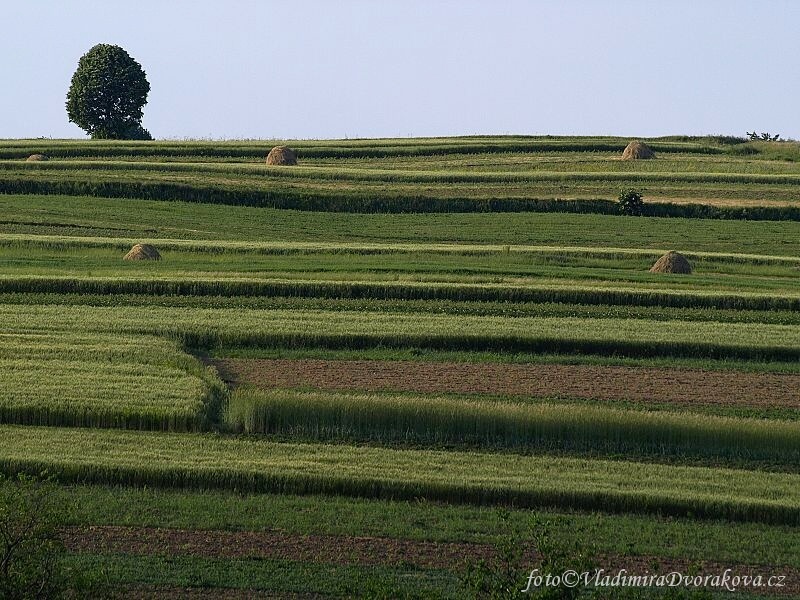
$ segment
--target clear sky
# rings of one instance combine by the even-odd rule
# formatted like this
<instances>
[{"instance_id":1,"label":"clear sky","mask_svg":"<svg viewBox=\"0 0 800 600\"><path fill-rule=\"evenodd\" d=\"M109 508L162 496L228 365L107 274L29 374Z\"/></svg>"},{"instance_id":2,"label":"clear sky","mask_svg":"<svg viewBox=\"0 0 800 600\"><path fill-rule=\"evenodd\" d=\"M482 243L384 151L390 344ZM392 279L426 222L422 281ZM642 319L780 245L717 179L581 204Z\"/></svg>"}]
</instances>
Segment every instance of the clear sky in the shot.
<instances>
[{"instance_id":1,"label":"clear sky","mask_svg":"<svg viewBox=\"0 0 800 600\"><path fill-rule=\"evenodd\" d=\"M718 133L740 135L753 128L800 139L800 0L481 0L321 0L317 1L193 0L39 0L28 2L2 1L0 137L83 137L83 131L68 121L64 105L66 92L80 56L98 42L122 45L144 67L152 88L142 124L157 138L318 138L487 134L611 134L633 136Z\"/></svg>"}]
</instances>

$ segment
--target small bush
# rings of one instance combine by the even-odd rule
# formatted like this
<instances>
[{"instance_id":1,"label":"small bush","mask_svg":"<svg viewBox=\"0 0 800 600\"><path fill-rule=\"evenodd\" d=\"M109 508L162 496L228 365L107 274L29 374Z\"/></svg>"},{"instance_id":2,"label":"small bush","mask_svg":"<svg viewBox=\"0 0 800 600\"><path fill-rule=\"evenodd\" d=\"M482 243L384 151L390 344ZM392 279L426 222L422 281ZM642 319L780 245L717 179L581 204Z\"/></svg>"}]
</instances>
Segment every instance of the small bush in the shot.
<instances>
[{"instance_id":1,"label":"small bush","mask_svg":"<svg viewBox=\"0 0 800 600\"><path fill-rule=\"evenodd\" d=\"M0 598L7 600L24 600L36 598L56 599L61 598L107 597L107 591L96 576L74 571L66 566L63 559L67 551L57 532L64 520L64 509L54 494L55 484L43 477L37 478L23 475L12 478L0 477Z\"/></svg>"},{"instance_id":2,"label":"small bush","mask_svg":"<svg viewBox=\"0 0 800 600\"><path fill-rule=\"evenodd\" d=\"M57 535L58 514L52 501L50 485L25 476L7 481L0 481L0 555L2 559L2 571L0 578L0 597L8 599L43 597L48 598L60 597L65 592L66 580L59 563L65 548Z\"/></svg>"},{"instance_id":3,"label":"small bush","mask_svg":"<svg viewBox=\"0 0 800 600\"><path fill-rule=\"evenodd\" d=\"M582 586L570 587L564 584L553 587L529 588L529 576L533 568L544 574L559 575L570 569L580 573L594 570L597 548L583 540L591 539L588 534L567 539L560 531L567 525L559 519L544 519L534 512L527 522L515 527L510 519L510 511L499 508L499 517L504 536L496 547L496 557L492 560L484 560L468 564L465 572L461 577L461 585L474 597L489 600L515 598L524 598L534 600L572 600L581 596L585 591Z\"/></svg>"},{"instance_id":4,"label":"small bush","mask_svg":"<svg viewBox=\"0 0 800 600\"><path fill-rule=\"evenodd\" d=\"M621 191L618 199L618 203L621 214L629 216L641 216L643 213L644 203L642 195L639 191L632 189Z\"/></svg>"}]
</instances>

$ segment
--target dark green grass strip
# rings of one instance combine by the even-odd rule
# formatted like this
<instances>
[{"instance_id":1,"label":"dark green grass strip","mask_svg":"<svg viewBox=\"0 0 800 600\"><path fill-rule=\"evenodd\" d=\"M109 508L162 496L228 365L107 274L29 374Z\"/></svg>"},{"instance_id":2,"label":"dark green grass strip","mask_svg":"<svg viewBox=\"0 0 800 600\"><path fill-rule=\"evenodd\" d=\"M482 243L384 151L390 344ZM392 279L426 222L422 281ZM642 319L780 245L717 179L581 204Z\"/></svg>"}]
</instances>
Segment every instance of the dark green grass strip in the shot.
<instances>
[{"instance_id":1,"label":"dark green grass strip","mask_svg":"<svg viewBox=\"0 0 800 600\"><path fill-rule=\"evenodd\" d=\"M768 362L741 360L720 360L686 357L629 358L616 356L566 355L547 353L538 354L522 353L456 352L438 351L421 348L411 348L397 349L379 348L364 350L329 350L317 348L299 349L222 347L207 352L197 351L201 356L218 358L283 359L364 360L374 360L378 361L395 360L445 362L539 364L590 365L644 367L689 368L729 371L784 373L791 374L800 373L800 365L796 362Z\"/></svg>"},{"instance_id":2,"label":"dark green grass strip","mask_svg":"<svg viewBox=\"0 0 800 600\"><path fill-rule=\"evenodd\" d=\"M448 335L405 335L335 334L288 334L213 332L194 329L182 331L177 335L187 347L205 350L223 346L269 349L285 348L291 350L317 348L332 350L405 349L420 348L437 351L454 351L577 354L628 357L664 357L668 356L719 359L734 359L790 362L800 360L800 348L760 347L677 341L573 340L554 337L520 338L503 338Z\"/></svg>"},{"instance_id":3,"label":"dark green grass strip","mask_svg":"<svg viewBox=\"0 0 800 600\"><path fill-rule=\"evenodd\" d=\"M639 456L677 456L764 461L793 470L800 464L800 423L729 418L670 412L648 413L586 404L524 403L435 395L282 390L263 390L244 386L232 392L226 410L226 421L231 428L248 433L296 435L322 440L339 439L387 444L407 442L462 447L500 448L526 452L553 450Z\"/></svg>"},{"instance_id":4,"label":"dark green grass strip","mask_svg":"<svg viewBox=\"0 0 800 600\"><path fill-rule=\"evenodd\" d=\"M541 316L546 317L608 318L642 319L668 321L713 321L729 323L763 323L800 325L800 311L723 310L719 309L649 307L626 305L592 305L557 303L529 303L432 300L383 300L346 298L340 299L273 296L229 296L207 295L198 296L130 294L30 293L0 293L0 304L19 305L68 305L106 307L117 306L154 306L196 308L217 308L323 310L359 312L379 312L519 317Z\"/></svg>"},{"instance_id":5,"label":"dark green grass strip","mask_svg":"<svg viewBox=\"0 0 800 600\"><path fill-rule=\"evenodd\" d=\"M665 514L795 525L800 524L800 475L597 460L418 450L395 450L379 448L270 442L210 435L0 426L0 464L4 473L47 471L64 481L264 491L299 494L327 494L390 499L428 499L471 504L502 504L526 507L547 506L595 510Z\"/></svg>"},{"instance_id":6,"label":"dark green grass strip","mask_svg":"<svg viewBox=\"0 0 800 600\"><path fill-rule=\"evenodd\" d=\"M520 197L516 198L473 198L463 197L443 198L432 195L387 193L381 196L374 193L348 192L324 192L277 186L268 190L251 187L231 189L218 185L138 181L108 181L45 179L38 174L34 177L10 174L0 178L0 194L23 194L60 195L192 202L309 211L356 213L464 213L521 212L600 214L610 215L619 214L617 203L608 199L569 199ZM716 219L785 221L800 221L800 206L753 206L741 207L715 206L700 204L647 203L644 208L644 216Z\"/></svg>"},{"instance_id":7,"label":"dark green grass strip","mask_svg":"<svg viewBox=\"0 0 800 600\"><path fill-rule=\"evenodd\" d=\"M278 186L268 190L256 188L228 189L220 185L138 181L106 181L45 179L40 176L30 177L7 175L0 178L0 194L23 194L60 195L192 202L296 210L355 213L516 212L549 212L615 214L620 213L614 202L606 200L511 199L440 198L424 195L409 196L393 195L377 197L372 194L321 192ZM800 220L800 208L780 207L769 210L769 220ZM676 216L683 216L691 210L677 206ZM705 218L719 218L710 214Z\"/></svg>"}]
</instances>

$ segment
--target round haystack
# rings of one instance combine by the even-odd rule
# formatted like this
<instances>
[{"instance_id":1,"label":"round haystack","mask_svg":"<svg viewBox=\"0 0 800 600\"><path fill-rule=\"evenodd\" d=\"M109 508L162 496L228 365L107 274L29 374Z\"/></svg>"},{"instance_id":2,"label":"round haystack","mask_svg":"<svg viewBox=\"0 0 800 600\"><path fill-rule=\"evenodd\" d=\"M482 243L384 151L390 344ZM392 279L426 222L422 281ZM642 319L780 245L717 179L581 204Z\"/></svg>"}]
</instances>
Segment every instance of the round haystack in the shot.
<instances>
[{"instance_id":1,"label":"round haystack","mask_svg":"<svg viewBox=\"0 0 800 600\"><path fill-rule=\"evenodd\" d=\"M637 140L632 140L623 151L622 158L624 160L650 159L655 158L655 153L645 144Z\"/></svg>"},{"instance_id":2,"label":"round haystack","mask_svg":"<svg viewBox=\"0 0 800 600\"><path fill-rule=\"evenodd\" d=\"M670 251L657 260L650 270L651 273L663 273L692 274L692 268L688 260L682 254L672 251Z\"/></svg>"},{"instance_id":3,"label":"round haystack","mask_svg":"<svg viewBox=\"0 0 800 600\"><path fill-rule=\"evenodd\" d=\"M136 244L131 249L123 258L123 260L160 260L161 256L157 249L151 245L147 244Z\"/></svg>"},{"instance_id":4,"label":"round haystack","mask_svg":"<svg viewBox=\"0 0 800 600\"><path fill-rule=\"evenodd\" d=\"M38 154L33 154L29 156L26 160L28 162L40 161L44 161L49 160L48 156L44 154L40 154L36 153Z\"/></svg>"},{"instance_id":5,"label":"round haystack","mask_svg":"<svg viewBox=\"0 0 800 600\"><path fill-rule=\"evenodd\" d=\"M296 152L287 146L275 146L269 153L266 159L266 165L297 165L297 157Z\"/></svg>"}]
</instances>

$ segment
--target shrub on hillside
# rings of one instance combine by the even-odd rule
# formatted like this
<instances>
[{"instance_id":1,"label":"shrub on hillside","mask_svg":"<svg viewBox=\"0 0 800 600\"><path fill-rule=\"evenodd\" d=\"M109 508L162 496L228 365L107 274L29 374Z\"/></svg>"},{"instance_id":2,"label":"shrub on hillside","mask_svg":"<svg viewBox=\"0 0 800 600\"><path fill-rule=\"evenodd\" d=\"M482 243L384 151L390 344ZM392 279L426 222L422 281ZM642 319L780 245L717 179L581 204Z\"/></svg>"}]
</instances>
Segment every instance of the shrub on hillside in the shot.
<instances>
[{"instance_id":1,"label":"shrub on hillside","mask_svg":"<svg viewBox=\"0 0 800 600\"><path fill-rule=\"evenodd\" d=\"M47 480L22 475L12 478L0 477L0 598L7 600L24 600L36 598L56 599L60 598L105 597L98 579L70 569L64 564L65 546L57 533L64 520L63 508L54 494L55 484Z\"/></svg>"},{"instance_id":2,"label":"shrub on hillside","mask_svg":"<svg viewBox=\"0 0 800 600\"><path fill-rule=\"evenodd\" d=\"M621 191L618 199L618 203L621 214L629 216L640 216L643 214L644 204L642 194L638 191L633 189Z\"/></svg>"}]
</instances>

